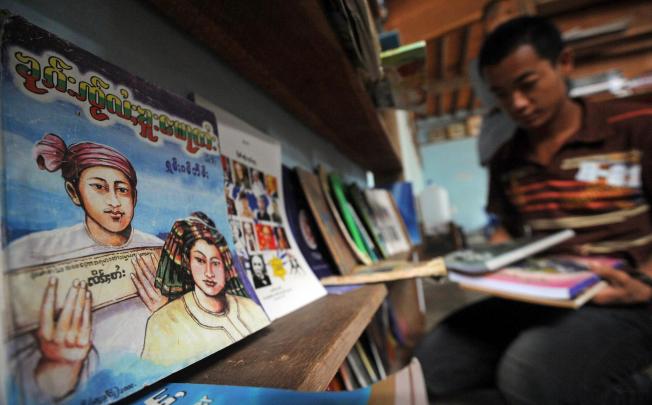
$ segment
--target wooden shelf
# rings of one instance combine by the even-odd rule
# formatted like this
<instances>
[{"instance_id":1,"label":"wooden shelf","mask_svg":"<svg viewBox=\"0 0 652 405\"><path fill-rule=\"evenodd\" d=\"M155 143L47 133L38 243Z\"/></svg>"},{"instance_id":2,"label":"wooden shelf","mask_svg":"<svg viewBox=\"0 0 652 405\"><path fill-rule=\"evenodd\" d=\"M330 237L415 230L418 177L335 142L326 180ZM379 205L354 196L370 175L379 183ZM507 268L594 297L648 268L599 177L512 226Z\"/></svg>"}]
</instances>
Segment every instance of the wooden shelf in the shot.
<instances>
[{"instance_id":1,"label":"wooden shelf","mask_svg":"<svg viewBox=\"0 0 652 405\"><path fill-rule=\"evenodd\" d=\"M163 380L160 384L175 382L285 388L306 391L319 391L324 390L386 296L387 290L384 284L366 286L342 295L328 295L274 322L263 330Z\"/></svg>"},{"instance_id":2,"label":"wooden shelf","mask_svg":"<svg viewBox=\"0 0 652 405\"><path fill-rule=\"evenodd\" d=\"M330 25L319 0L270 2L265 0L230 1L220 0L149 0L154 6L197 40L208 47L244 77L257 85L306 125L331 143L345 155L364 168L379 174L400 171L402 166L398 152L393 146L362 83Z\"/></svg>"}]
</instances>

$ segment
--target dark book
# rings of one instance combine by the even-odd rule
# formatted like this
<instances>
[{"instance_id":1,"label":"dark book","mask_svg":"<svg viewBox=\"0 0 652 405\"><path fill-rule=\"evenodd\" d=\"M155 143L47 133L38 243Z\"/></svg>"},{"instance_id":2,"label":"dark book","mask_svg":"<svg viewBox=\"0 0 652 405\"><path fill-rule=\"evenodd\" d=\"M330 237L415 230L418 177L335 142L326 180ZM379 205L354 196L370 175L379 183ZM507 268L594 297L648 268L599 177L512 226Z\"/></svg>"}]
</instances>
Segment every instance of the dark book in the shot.
<instances>
[{"instance_id":1,"label":"dark book","mask_svg":"<svg viewBox=\"0 0 652 405\"><path fill-rule=\"evenodd\" d=\"M324 238L325 243L338 269L341 274L348 274L352 273L358 262L336 223L336 221L331 212L322 189L319 178L314 174L300 168L295 168L297 176L320 233Z\"/></svg>"},{"instance_id":2,"label":"dark book","mask_svg":"<svg viewBox=\"0 0 652 405\"><path fill-rule=\"evenodd\" d=\"M298 245L303 255L313 272L320 278L331 276L338 273L334 264L323 237L314 218L307 200L301 188L297 173L293 170L283 165L283 186L286 214L291 230Z\"/></svg>"}]
</instances>

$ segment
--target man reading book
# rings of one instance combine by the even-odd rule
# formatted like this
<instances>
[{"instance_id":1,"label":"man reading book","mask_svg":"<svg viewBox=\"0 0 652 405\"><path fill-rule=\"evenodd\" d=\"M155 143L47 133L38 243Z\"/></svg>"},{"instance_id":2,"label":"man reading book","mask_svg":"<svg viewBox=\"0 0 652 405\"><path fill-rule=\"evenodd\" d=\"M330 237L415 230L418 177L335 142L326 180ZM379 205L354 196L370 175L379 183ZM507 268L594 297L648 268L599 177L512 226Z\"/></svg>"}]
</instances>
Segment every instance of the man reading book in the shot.
<instances>
[{"instance_id":1,"label":"man reading book","mask_svg":"<svg viewBox=\"0 0 652 405\"><path fill-rule=\"evenodd\" d=\"M610 284L594 298L593 303L574 311L497 299L484 300L453 314L428 335L417 352L423 366L430 394L438 399L479 388L494 387L510 403L652 403L652 380L646 372L652 364L652 287L634 278L633 273L652 274L652 216L649 205L652 195L652 108L625 102L592 103L569 97L565 78L572 67L572 54L563 44L559 31L548 21L539 17L521 17L501 25L485 40L479 57L479 71L505 111L519 126L513 137L499 150L490 163L490 185L488 211L500 218L502 226L493 237L495 242L529 233L542 234L573 228L577 235L562 245L565 250L584 255L606 255L620 258L631 267L631 274L621 269L599 268L594 270Z\"/></svg>"}]
</instances>

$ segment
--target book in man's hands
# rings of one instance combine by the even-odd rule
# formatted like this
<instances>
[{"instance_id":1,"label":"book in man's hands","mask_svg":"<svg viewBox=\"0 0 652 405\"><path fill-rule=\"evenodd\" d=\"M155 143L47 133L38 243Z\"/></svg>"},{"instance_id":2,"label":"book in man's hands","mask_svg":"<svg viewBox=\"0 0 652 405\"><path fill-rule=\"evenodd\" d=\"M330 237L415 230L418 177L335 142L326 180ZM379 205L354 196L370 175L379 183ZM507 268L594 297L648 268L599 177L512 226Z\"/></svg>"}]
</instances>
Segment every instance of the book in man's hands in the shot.
<instances>
[{"instance_id":1,"label":"book in man's hands","mask_svg":"<svg viewBox=\"0 0 652 405\"><path fill-rule=\"evenodd\" d=\"M585 303L607 285L597 275L590 271L591 267L598 265L614 267L613 259L605 258L588 258L559 255L555 256L527 259L494 272L482 274L449 273L449 279L458 283L464 288L487 293L505 298L545 305L564 307L577 308Z\"/></svg>"},{"instance_id":2,"label":"book in man's hands","mask_svg":"<svg viewBox=\"0 0 652 405\"><path fill-rule=\"evenodd\" d=\"M503 267L538 253L572 238L575 234L573 230L564 230L556 233L544 236L519 238L505 243L455 251L449 254L445 258L447 269L463 272L472 273L483 273L497 270Z\"/></svg>"}]
</instances>

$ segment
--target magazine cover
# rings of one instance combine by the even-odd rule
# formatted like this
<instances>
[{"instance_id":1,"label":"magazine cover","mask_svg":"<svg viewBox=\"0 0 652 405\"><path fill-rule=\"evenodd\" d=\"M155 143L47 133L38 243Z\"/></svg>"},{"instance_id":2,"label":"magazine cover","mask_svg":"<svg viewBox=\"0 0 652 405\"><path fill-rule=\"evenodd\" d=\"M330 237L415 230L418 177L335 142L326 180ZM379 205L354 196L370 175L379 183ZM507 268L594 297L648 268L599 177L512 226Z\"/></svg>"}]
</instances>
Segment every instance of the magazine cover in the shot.
<instances>
[{"instance_id":1,"label":"magazine cover","mask_svg":"<svg viewBox=\"0 0 652 405\"><path fill-rule=\"evenodd\" d=\"M300 186L297 173L293 170L283 165L283 188L286 206L286 211L289 225L299 247L310 267L315 274L320 279L324 277L331 276L337 273L330 255L303 193Z\"/></svg>"},{"instance_id":2,"label":"magazine cover","mask_svg":"<svg viewBox=\"0 0 652 405\"><path fill-rule=\"evenodd\" d=\"M281 147L279 143L241 120L200 97L196 97L197 102L215 113L219 120L220 142L222 154L222 164L225 174L225 190L231 225L238 255L263 307L271 319L277 319L325 295L326 291L312 271L298 248L285 216L281 163Z\"/></svg>"},{"instance_id":3,"label":"magazine cover","mask_svg":"<svg viewBox=\"0 0 652 405\"><path fill-rule=\"evenodd\" d=\"M258 330L270 323L263 310L248 297L235 269L232 241L222 190L224 185L215 115L130 74L17 17L3 13L1 102L2 122L2 237L3 339L7 365L3 364L6 403L62 403L101 404L115 401Z\"/></svg>"},{"instance_id":4,"label":"magazine cover","mask_svg":"<svg viewBox=\"0 0 652 405\"><path fill-rule=\"evenodd\" d=\"M393 255L409 251L411 247L410 241L402 219L399 214L392 196L387 190L381 189L366 189L365 195L373 213L373 217L375 220L376 226L382 236L388 255Z\"/></svg>"}]
</instances>

